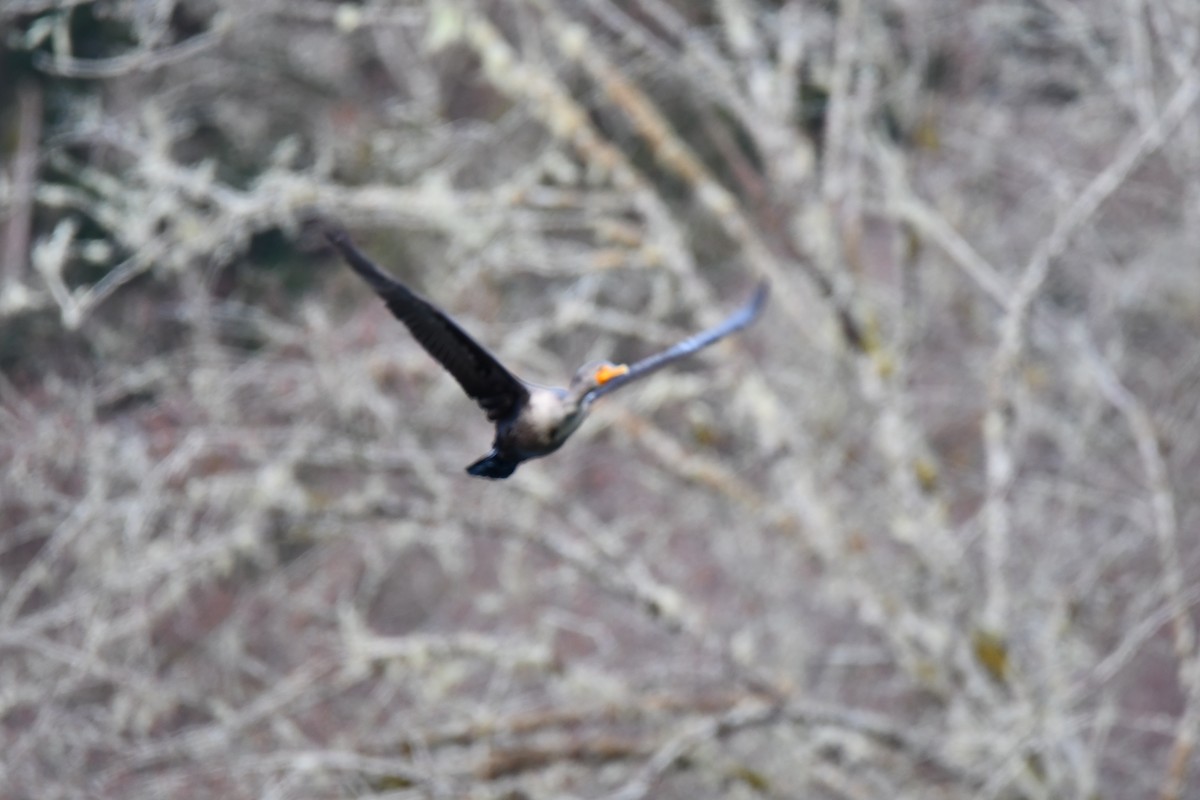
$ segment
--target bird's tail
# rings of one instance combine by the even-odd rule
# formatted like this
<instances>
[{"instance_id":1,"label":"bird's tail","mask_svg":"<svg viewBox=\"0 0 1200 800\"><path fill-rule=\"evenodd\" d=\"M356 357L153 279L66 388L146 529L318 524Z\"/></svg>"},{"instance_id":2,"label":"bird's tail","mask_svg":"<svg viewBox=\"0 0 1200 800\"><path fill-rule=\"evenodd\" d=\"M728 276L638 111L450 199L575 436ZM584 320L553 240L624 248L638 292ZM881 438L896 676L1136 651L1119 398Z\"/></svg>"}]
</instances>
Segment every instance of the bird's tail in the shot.
<instances>
[{"instance_id":1,"label":"bird's tail","mask_svg":"<svg viewBox=\"0 0 1200 800\"><path fill-rule=\"evenodd\" d=\"M503 479L508 477L513 473L520 462L502 457L495 448L494 449L485 456L469 466L466 471L471 475L493 479Z\"/></svg>"}]
</instances>

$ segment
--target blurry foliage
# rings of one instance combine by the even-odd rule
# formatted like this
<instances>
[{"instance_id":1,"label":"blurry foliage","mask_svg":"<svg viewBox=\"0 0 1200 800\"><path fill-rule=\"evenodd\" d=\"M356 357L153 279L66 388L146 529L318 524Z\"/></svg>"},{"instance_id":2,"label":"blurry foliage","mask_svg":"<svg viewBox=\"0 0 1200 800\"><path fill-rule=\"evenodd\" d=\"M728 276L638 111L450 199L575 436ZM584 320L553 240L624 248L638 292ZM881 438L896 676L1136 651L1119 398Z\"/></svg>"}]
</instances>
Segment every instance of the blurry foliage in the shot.
<instances>
[{"instance_id":1,"label":"blurry foliage","mask_svg":"<svg viewBox=\"0 0 1200 800\"><path fill-rule=\"evenodd\" d=\"M1191 0L1131 2L906 2L587 0L233 3L228 0L9 0L0 3L0 758L0 797L474 797L1151 798L1177 800L1197 794L1200 679L1195 610L1200 596L1200 262L1199 6ZM557 383L588 358L636 359L720 317L762 275L774 285L767 316L742 336L603 404L566 449L495 485L462 474L492 433L482 415L320 242L324 221L342 222L379 262L444 307L525 378Z\"/></svg>"}]
</instances>

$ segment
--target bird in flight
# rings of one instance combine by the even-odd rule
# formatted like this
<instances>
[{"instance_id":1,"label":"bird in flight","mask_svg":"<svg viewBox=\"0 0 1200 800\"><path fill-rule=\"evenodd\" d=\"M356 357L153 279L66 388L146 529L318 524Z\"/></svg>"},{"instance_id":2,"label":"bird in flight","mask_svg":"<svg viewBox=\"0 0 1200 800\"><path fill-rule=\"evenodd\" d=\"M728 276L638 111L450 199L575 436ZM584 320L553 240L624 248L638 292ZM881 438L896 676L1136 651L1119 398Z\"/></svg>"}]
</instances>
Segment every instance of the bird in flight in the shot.
<instances>
[{"instance_id":1,"label":"bird in flight","mask_svg":"<svg viewBox=\"0 0 1200 800\"><path fill-rule=\"evenodd\" d=\"M547 455L557 450L581 424L594 400L718 341L752 323L761 312L768 296L768 283L760 282L749 301L724 321L661 352L630 365L616 365L609 362L590 362L579 369L567 388L545 387L521 381L442 311L381 270L357 248L343 230L327 230L325 236L350 267L379 295L393 314L407 327L419 344L453 376L469 396L477 402L497 426L492 451L465 469L471 475L494 479L508 478L521 462Z\"/></svg>"}]
</instances>

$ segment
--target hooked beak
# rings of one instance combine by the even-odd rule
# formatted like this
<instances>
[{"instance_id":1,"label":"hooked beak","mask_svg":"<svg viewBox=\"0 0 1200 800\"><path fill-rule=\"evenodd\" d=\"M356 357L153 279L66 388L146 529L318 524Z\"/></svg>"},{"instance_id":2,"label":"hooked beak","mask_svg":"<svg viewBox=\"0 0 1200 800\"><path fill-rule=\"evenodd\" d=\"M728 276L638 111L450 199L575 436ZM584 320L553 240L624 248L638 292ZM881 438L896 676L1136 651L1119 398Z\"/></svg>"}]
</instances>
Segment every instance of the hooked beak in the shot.
<instances>
[{"instance_id":1,"label":"hooked beak","mask_svg":"<svg viewBox=\"0 0 1200 800\"><path fill-rule=\"evenodd\" d=\"M619 365L617 366L605 365L598 368L594 374L594 379L597 386L601 386L613 379L628 373L630 368L626 365Z\"/></svg>"}]
</instances>

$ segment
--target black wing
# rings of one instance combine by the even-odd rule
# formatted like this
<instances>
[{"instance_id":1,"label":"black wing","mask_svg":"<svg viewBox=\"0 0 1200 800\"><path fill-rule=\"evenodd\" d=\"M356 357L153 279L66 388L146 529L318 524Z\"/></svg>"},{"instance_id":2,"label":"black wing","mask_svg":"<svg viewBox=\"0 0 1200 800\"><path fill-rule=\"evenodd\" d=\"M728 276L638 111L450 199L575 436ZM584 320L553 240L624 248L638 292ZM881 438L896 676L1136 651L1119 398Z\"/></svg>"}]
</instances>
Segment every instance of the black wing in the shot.
<instances>
[{"instance_id":1,"label":"black wing","mask_svg":"<svg viewBox=\"0 0 1200 800\"><path fill-rule=\"evenodd\" d=\"M769 292L769 285L765 280L758 284L752 297L744 306L717 325L682 341L666 350L637 362L629 367L628 372L612 379L589 393L592 400L599 397L653 372L677 360L692 354L747 326L757 318L765 305Z\"/></svg>"},{"instance_id":2,"label":"black wing","mask_svg":"<svg viewBox=\"0 0 1200 800\"><path fill-rule=\"evenodd\" d=\"M440 310L382 271L353 245L345 231L329 230L324 234L346 262L383 299L390 310L410 331L414 337L457 381L469 396L478 402L492 420L503 419L525 403L529 396L527 388L489 353Z\"/></svg>"}]
</instances>

